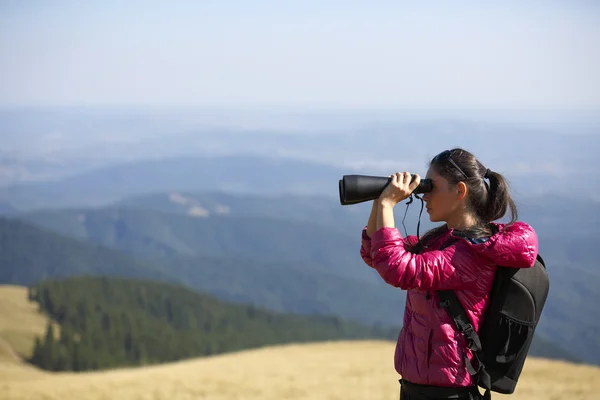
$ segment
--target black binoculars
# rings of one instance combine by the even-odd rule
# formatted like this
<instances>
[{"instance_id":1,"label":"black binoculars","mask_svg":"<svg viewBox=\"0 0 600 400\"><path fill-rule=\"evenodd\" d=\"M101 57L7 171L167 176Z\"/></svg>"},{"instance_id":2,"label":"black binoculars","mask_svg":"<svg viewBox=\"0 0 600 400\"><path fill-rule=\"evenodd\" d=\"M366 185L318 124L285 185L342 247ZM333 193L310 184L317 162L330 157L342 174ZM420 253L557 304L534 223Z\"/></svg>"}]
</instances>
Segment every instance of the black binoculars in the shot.
<instances>
[{"instance_id":1,"label":"black binoculars","mask_svg":"<svg viewBox=\"0 0 600 400\"><path fill-rule=\"evenodd\" d=\"M386 186L392 181L391 177L386 177L362 175L344 175L339 182L339 195L341 205L349 205L356 204L371 200L377 199ZM416 194L420 194L429 192L433 189L433 185L431 179L422 179L417 188L411 193ZM412 175L412 179L415 180L415 175Z\"/></svg>"}]
</instances>

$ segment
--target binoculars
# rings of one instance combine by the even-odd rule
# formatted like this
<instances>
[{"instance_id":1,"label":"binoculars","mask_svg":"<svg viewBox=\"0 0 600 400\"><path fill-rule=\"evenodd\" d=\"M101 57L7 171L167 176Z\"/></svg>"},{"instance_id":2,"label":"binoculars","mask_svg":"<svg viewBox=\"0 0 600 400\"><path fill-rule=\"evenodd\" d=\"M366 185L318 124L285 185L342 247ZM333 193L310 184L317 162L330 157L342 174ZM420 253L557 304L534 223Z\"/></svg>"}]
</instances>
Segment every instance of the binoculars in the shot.
<instances>
[{"instance_id":1,"label":"binoculars","mask_svg":"<svg viewBox=\"0 0 600 400\"><path fill-rule=\"evenodd\" d=\"M339 195L341 205L349 205L356 204L371 200L377 199L386 186L392 181L391 177L386 177L362 175L344 175L339 182ZM422 179L417 188L411 193L418 194L429 192L434 188L431 179ZM415 180L415 175L412 175L412 179Z\"/></svg>"}]
</instances>

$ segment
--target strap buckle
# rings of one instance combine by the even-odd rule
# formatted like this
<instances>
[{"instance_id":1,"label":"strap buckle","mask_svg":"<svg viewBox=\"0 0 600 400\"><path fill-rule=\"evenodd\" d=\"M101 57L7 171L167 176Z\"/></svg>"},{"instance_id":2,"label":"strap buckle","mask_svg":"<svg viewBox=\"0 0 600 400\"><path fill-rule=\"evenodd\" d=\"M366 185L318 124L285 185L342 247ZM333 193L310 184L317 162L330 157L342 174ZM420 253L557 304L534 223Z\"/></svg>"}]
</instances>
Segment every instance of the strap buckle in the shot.
<instances>
[{"instance_id":1,"label":"strap buckle","mask_svg":"<svg viewBox=\"0 0 600 400\"><path fill-rule=\"evenodd\" d=\"M474 332L474 330L471 324L469 322L468 324L464 324L462 328L465 334L469 336Z\"/></svg>"}]
</instances>

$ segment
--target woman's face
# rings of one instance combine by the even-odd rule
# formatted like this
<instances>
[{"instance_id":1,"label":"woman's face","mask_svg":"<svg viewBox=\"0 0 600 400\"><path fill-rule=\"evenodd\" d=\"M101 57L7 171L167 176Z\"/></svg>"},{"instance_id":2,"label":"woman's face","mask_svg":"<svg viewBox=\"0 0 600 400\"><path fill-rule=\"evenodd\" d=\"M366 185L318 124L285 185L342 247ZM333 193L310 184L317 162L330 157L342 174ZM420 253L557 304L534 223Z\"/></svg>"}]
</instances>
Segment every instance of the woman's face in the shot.
<instances>
[{"instance_id":1,"label":"woman's face","mask_svg":"<svg viewBox=\"0 0 600 400\"><path fill-rule=\"evenodd\" d=\"M446 179L437 173L434 168L430 167L427 171L426 178L431 179L433 183L433 191L423 194L423 199L426 203L426 208L430 218L430 221L435 222L454 220L456 216L464 211L464 196L459 188L460 185L452 184Z\"/></svg>"}]
</instances>

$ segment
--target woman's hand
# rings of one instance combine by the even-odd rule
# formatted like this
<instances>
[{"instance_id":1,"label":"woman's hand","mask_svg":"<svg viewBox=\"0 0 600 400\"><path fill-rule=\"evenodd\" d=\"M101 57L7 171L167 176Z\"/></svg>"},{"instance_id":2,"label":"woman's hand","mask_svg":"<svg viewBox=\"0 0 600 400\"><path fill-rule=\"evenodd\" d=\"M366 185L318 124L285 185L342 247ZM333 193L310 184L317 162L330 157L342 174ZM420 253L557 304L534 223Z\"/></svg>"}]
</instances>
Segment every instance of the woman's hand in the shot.
<instances>
[{"instance_id":1,"label":"woman's hand","mask_svg":"<svg viewBox=\"0 0 600 400\"><path fill-rule=\"evenodd\" d=\"M382 206L393 207L399 202L409 197L413 191L417 188L420 182L420 176L416 173L414 181L411 182L412 176L409 172L405 172L401 173L399 172L391 175L392 180L385 188L379 196L379 201Z\"/></svg>"}]
</instances>

